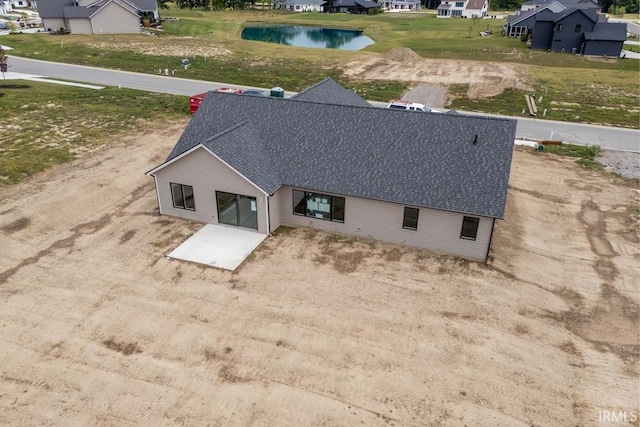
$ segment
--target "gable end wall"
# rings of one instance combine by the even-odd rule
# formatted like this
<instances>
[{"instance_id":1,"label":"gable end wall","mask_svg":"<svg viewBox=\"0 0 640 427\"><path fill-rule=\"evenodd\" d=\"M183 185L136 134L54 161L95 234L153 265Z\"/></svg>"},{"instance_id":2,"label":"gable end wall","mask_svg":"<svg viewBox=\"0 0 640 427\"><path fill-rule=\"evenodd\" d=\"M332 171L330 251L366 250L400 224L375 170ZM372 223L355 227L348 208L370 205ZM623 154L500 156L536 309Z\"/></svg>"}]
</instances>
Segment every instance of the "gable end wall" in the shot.
<instances>
[{"instance_id":1,"label":"gable end wall","mask_svg":"<svg viewBox=\"0 0 640 427\"><path fill-rule=\"evenodd\" d=\"M117 34L132 33L140 33L140 22L138 17L114 3L110 3L92 18L94 34L109 33Z\"/></svg>"},{"instance_id":2,"label":"gable end wall","mask_svg":"<svg viewBox=\"0 0 640 427\"><path fill-rule=\"evenodd\" d=\"M182 158L177 160L161 169L155 173L158 193L159 197L160 213L205 223L218 224L216 197L216 191L221 191L249 196L256 197L258 211L258 231L267 234L266 207L266 197L260 190L204 149L199 148ZM173 207L170 185L171 182L181 184L193 186L196 211L194 211Z\"/></svg>"}]
</instances>

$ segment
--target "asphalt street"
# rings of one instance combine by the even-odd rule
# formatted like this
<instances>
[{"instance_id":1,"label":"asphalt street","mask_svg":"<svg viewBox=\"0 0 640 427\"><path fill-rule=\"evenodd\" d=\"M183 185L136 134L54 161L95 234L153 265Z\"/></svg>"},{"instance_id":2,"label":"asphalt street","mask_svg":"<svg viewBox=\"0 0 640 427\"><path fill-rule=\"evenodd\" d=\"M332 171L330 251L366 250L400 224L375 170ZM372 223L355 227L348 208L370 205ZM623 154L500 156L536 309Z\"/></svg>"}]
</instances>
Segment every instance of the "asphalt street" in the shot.
<instances>
[{"instance_id":1,"label":"asphalt street","mask_svg":"<svg viewBox=\"0 0 640 427\"><path fill-rule=\"evenodd\" d=\"M9 59L10 71L67 80L110 86L118 86L155 92L160 92L187 96L225 87L244 88L248 87L213 82L185 79L169 76L137 73L42 61L11 56ZM599 145L604 148L640 152L640 131L637 130L548 120L543 119L515 118L517 122L517 137L540 140L556 140L583 145ZM469 112L460 112L466 114L510 118L515 117L499 116ZM291 96L295 92L285 92L285 96Z\"/></svg>"}]
</instances>

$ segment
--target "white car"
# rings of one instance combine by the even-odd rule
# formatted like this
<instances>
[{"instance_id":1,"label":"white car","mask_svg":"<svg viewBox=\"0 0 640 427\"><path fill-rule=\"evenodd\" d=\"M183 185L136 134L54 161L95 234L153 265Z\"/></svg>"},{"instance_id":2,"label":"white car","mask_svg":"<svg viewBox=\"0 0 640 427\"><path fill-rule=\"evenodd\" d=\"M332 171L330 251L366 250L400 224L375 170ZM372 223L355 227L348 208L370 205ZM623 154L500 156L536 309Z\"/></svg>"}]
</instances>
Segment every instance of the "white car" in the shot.
<instances>
[{"instance_id":1,"label":"white car","mask_svg":"<svg viewBox=\"0 0 640 427\"><path fill-rule=\"evenodd\" d=\"M392 109L403 110L416 111L427 112L440 113L440 111L432 109L427 106L423 104L408 101L396 100L391 100L387 106L387 108Z\"/></svg>"}]
</instances>

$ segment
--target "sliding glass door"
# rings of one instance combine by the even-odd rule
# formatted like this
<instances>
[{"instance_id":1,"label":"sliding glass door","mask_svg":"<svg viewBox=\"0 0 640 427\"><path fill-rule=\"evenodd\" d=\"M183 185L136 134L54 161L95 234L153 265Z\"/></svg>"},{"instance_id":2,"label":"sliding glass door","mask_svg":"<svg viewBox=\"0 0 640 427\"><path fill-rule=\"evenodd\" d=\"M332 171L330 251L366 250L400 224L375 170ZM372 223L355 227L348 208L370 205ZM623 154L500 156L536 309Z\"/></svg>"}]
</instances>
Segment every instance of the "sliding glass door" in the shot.
<instances>
[{"instance_id":1,"label":"sliding glass door","mask_svg":"<svg viewBox=\"0 0 640 427\"><path fill-rule=\"evenodd\" d=\"M217 201L219 222L223 224L245 227L249 228L258 229L257 214L257 202L255 197L246 196L242 195L217 191L216 196Z\"/></svg>"}]
</instances>

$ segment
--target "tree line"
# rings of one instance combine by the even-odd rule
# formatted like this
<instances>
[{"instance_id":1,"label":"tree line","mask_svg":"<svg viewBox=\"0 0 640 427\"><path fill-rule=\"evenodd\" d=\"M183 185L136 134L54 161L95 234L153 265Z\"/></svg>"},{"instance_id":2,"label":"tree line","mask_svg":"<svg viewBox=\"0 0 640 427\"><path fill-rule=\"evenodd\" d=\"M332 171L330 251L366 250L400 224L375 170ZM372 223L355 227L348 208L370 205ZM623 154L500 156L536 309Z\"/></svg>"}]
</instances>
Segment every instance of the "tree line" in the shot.
<instances>
[{"instance_id":1,"label":"tree line","mask_svg":"<svg viewBox=\"0 0 640 427\"><path fill-rule=\"evenodd\" d=\"M256 0L173 0L179 8L216 10L227 9L239 10L254 7ZM613 14L634 13L638 13L639 7L639 0L599 0L598 2L604 12ZM509 10L511 11L519 9L522 2L527 0L492 0L489 7L493 10ZM436 9L442 0L422 0L423 6L428 9ZM171 0L156 0L160 9L168 9L167 3Z\"/></svg>"}]
</instances>

